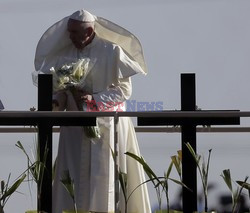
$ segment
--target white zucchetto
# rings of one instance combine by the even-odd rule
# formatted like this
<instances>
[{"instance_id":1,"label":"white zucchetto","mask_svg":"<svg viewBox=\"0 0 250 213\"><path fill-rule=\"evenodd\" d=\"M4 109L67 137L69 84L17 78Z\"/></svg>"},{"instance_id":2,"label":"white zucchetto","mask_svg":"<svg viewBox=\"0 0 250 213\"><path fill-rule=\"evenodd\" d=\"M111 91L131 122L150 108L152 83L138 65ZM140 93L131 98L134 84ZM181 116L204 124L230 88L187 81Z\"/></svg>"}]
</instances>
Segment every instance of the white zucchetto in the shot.
<instances>
[{"instance_id":1,"label":"white zucchetto","mask_svg":"<svg viewBox=\"0 0 250 213\"><path fill-rule=\"evenodd\" d=\"M95 17L92 14L85 10L78 10L69 17L71 19L84 22L93 22L95 21Z\"/></svg>"}]
</instances>

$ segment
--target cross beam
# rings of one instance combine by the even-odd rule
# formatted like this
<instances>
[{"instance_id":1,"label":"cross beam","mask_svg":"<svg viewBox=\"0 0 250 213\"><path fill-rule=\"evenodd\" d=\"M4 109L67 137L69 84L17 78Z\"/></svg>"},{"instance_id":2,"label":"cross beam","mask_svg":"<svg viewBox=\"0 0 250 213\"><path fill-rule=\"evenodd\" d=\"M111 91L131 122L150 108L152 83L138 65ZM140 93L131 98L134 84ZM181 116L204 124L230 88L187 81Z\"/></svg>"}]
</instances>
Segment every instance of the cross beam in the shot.
<instances>
[{"instance_id":1,"label":"cross beam","mask_svg":"<svg viewBox=\"0 0 250 213\"><path fill-rule=\"evenodd\" d=\"M182 143L182 171L183 183L189 187L191 191L183 187L183 213L191 213L197 210L197 169L196 164L193 158L186 145L188 141L196 153L196 125L235 125L240 124L240 118L236 116L234 117L194 117L192 118L183 116L183 117L174 118L172 117L138 117L138 126L151 126L174 125L181 125ZM196 109L195 77L195 74L181 74L181 111L195 111Z\"/></svg>"},{"instance_id":2,"label":"cross beam","mask_svg":"<svg viewBox=\"0 0 250 213\"><path fill-rule=\"evenodd\" d=\"M19 111L3 111L5 112L1 112L0 122L0 126L33 126L37 126L39 123L46 122L52 125L53 126L94 126L96 123L95 119L97 114L93 116L93 112L92 114L87 116L86 114L80 115L80 113L72 112L66 111L68 112L55 112L33 111L35 112L27 111L23 112ZM111 112L110 115L112 116Z\"/></svg>"}]
</instances>

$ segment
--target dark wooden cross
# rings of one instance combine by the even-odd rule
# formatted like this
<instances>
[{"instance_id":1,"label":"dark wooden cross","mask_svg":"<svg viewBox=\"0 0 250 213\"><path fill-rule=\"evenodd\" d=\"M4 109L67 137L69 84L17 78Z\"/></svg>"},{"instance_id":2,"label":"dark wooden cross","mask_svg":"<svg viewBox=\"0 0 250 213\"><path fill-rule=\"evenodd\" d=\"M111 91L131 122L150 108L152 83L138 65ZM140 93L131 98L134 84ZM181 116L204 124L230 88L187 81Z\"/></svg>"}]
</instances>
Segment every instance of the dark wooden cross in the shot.
<instances>
[{"instance_id":1,"label":"dark wooden cross","mask_svg":"<svg viewBox=\"0 0 250 213\"><path fill-rule=\"evenodd\" d=\"M40 156L43 157L46 148L48 151L46 162L46 167L42 184L41 195L38 195L41 199L38 200L37 205L38 209L48 213L52 213L52 126L96 126L96 117L90 116L86 120L84 117L71 115L67 116L63 116L62 112L58 112L57 115L45 115L43 111L52 111L52 75L43 74L38 76L38 111L34 112L22 112L24 113L16 112L1 112L0 117L0 125L9 126L23 125L38 126L38 137L40 148Z\"/></svg>"},{"instance_id":2,"label":"dark wooden cross","mask_svg":"<svg viewBox=\"0 0 250 213\"><path fill-rule=\"evenodd\" d=\"M197 210L197 166L193 158L186 145L188 141L196 153L196 125L231 125L240 124L240 117L188 117L182 116L184 117L138 117L138 126L151 126L174 125L181 125L182 143L182 173L183 183L191 189L191 191L183 187L183 213L192 213ZM181 74L181 111L195 111L196 109L195 74Z\"/></svg>"}]
</instances>

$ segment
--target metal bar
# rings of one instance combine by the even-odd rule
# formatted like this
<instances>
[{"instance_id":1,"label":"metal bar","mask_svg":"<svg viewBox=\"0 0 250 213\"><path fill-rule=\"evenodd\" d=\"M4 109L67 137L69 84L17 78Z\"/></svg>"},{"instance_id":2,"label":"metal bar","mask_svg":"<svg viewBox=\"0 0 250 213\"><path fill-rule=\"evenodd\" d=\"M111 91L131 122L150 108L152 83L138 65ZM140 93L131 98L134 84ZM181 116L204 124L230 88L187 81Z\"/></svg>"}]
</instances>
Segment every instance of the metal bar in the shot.
<instances>
[{"instance_id":1,"label":"metal bar","mask_svg":"<svg viewBox=\"0 0 250 213\"><path fill-rule=\"evenodd\" d=\"M180 117L174 118L156 117L138 117L138 125L141 126L153 126L172 125L219 125L233 125L240 124L240 117L228 117L230 118L224 117L198 117L190 118Z\"/></svg>"},{"instance_id":2,"label":"metal bar","mask_svg":"<svg viewBox=\"0 0 250 213\"><path fill-rule=\"evenodd\" d=\"M114 117L115 113L117 113L117 117L151 117L174 118L204 118L208 117L219 118L228 117L226 118L235 117L250 117L250 111L225 110L206 110L198 111L200 110L194 111L183 111L176 110L172 111L164 111L144 112L90 112L68 111L59 112L31 111L0 111L0 125L5 125L1 123L1 119L18 118L32 118L36 119L43 118L72 118L70 119L89 117Z\"/></svg>"},{"instance_id":3,"label":"metal bar","mask_svg":"<svg viewBox=\"0 0 250 213\"><path fill-rule=\"evenodd\" d=\"M196 127L196 132L199 133L249 133L250 131L250 127ZM138 133L181 133L181 128L179 127L135 127L135 131ZM0 133L36 133L36 129L31 127L22 128L14 127L16 128L6 127L0 127ZM52 130L53 133L58 133L60 132L60 128L55 126Z\"/></svg>"},{"instance_id":4,"label":"metal bar","mask_svg":"<svg viewBox=\"0 0 250 213\"><path fill-rule=\"evenodd\" d=\"M28 125L37 125L38 123L49 122L50 122L52 126L95 126L96 124L96 117L89 115L86 114L83 116L76 117L79 115L77 114L69 114L66 112L62 112L58 114L59 113L52 112L47 112L37 111L35 112L24 112L20 113L20 114L15 112L13 113L0 113L0 125L21 125L19 126Z\"/></svg>"},{"instance_id":5,"label":"metal bar","mask_svg":"<svg viewBox=\"0 0 250 213\"><path fill-rule=\"evenodd\" d=\"M199 133L249 133L250 131L250 127L196 127L196 132ZM179 127L135 127L135 131L138 133L181 133L181 128ZM1 133L1 128L0 131Z\"/></svg>"},{"instance_id":6,"label":"metal bar","mask_svg":"<svg viewBox=\"0 0 250 213\"><path fill-rule=\"evenodd\" d=\"M189 190L185 187L183 187L183 213L189 213L197 211L197 173L196 164L193 158L186 145L189 142L195 152L196 152L196 124L192 123L186 124L184 123L182 126L182 165L182 175L183 183L191 189ZM195 79L195 74L181 74L181 111L192 111L196 110L196 102Z\"/></svg>"},{"instance_id":7,"label":"metal bar","mask_svg":"<svg viewBox=\"0 0 250 213\"><path fill-rule=\"evenodd\" d=\"M152 117L171 118L208 118L206 117L220 118L227 117L225 118L236 117L250 117L250 111L227 110L205 110L189 111L185 111L176 110L172 111L164 111L144 112L118 112L118 116L121 117ZM104 116L104 112L102 112L103 114Z\"/></svg>"},{"instance_id":8,"label":"metal bar","mask_svg":"<svg viewBox=\"0 0 250 213\"><path fill-rule=\"evenodd\" d=\"M93 112L75 111L1 111L0 114L0 119L9 118L37 118L35 119L44 118L57 118L55 119L62 118L76 118L81 117L79 118L94 117L114 117L116 113L117 112Z\"/></svg>"}]
</instances>

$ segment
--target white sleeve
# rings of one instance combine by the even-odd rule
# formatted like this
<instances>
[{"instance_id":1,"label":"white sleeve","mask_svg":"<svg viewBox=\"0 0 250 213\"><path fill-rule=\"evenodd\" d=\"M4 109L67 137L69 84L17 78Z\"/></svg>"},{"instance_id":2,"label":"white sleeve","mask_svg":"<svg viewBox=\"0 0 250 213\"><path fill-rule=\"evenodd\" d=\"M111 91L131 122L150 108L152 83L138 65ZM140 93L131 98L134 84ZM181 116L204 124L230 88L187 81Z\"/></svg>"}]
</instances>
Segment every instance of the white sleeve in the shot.
<instances>
[{"instance_id":1,"label":"white sleeve","mask_svg":"<svg viewBox=\"0 0 250 213\"><path fill-rule=\"evenodd\" d=\"M95 101L97 106L103 105L105 108L109 108L115 106L122 103L130 98L132 94L132 86L130 77L128 78L119 79L117 83L110 86L110 87L103 91L99 93L93 94L93 97Z\"/></svg>"},{"instance_id":2,"label":"white sleeve","mask_svg":"<svg viewBox=\"0 0 250 213\"><path fill-rule=\"evenodd\" d=\"M116 69L118 73L118 77L119 79L123 78L127 78L134 75L139 73L144 74L146 74L145 73L140 66L139 63L130 58L123 50L121 47L117 46L116 45L115 51L117 59L116 57L117 64L116 65Z\"/></svg>"}]
</instances>

